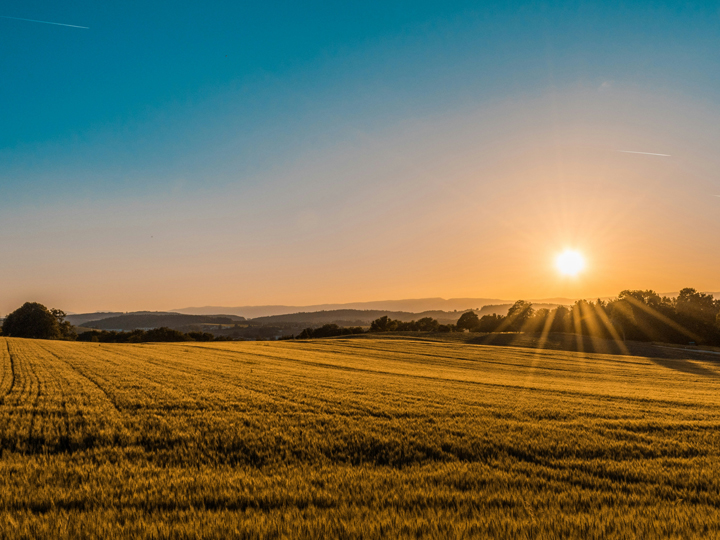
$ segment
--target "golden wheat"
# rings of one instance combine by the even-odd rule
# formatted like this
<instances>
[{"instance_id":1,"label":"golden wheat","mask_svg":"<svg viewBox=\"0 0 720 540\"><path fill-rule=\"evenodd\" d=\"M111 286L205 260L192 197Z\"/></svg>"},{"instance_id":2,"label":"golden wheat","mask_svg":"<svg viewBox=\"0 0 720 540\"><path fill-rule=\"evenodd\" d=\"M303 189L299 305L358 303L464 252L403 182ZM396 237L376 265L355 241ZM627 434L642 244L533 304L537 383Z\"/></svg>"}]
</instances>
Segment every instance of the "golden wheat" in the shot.
<instances>
[{"instance_id":1,"label":"golden wheat","mask_svg":"<svg viewBox=\"0 0 720 540\"><path fill-rule=\"evenodd\" d=\"M56 342L0 338L0 530L3 537L166 538L480 538L705 538L720 534L720 368L711 361L669 360L487 346L413 339L341 339L297 342L141 344L133 345Z\"/></svg>"}]
</instances>

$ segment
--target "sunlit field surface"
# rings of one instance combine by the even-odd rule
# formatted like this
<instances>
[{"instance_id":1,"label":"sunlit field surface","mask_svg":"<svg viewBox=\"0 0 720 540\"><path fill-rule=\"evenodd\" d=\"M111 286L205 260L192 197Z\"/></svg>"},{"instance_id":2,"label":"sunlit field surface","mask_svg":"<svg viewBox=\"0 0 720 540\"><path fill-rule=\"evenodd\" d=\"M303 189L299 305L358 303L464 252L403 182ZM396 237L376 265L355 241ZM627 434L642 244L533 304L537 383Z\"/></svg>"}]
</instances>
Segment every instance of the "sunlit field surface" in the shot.
<instances>
[{"instance_id":1,"label":"sunlit field surface","mask_svg":"<svg viewBox=\"0 0 720 540\"><path fill-rule=\"evenodd\" d=\"M665 360L412 339L344 339L292 342L127 345L0 339L0 445L0 530L3 537L302 538L706 538L720 535L720 370L715 360Z\"/></svg>"}]
</instances>

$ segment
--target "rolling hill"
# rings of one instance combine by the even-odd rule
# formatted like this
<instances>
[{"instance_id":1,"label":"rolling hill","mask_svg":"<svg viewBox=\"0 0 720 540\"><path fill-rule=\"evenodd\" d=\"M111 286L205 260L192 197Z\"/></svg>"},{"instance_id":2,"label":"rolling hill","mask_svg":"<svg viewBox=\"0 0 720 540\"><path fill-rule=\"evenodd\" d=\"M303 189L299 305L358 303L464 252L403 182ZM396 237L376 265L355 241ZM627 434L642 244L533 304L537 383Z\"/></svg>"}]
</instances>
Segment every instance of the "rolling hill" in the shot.
<instances>
[{"instance_id":1,"label":"rolling hill","mask_svg":"<svg viewBox=\"0 0 720 540\"><path fill-rule=\"evenodd\" d=\"M271 305L263 306L222 307L218 306L194 307L173 310L174 312L192 314L206 314L229 313L243 316L247 318L255 318L287 314L342 310L358 310L365 311L370 310L392 312L424 313L430 311L443 311L447 312L464 311L471 309L479 309L486 305L497 304L506 304L511 305L513 301L489 298L456 298L452 299L434 298L395 300L334 304L324 304L304 306ZM555 304L572 304L574 300L563 298L535 300L532 302Z\"/></svg>"},{"instance_id":2,"label":"rolling hill","mask_svg":"<svg viewBox=\"0 0 720 540\"><path fill-rule=\"evenodd\" d=\"M132 313L84 322L83 327L105 330L116 330L127 331L137 329L145 329L165 327L180 329L203 324L226 325L244 321L242 317L227 315L206 316L198 315L189 315L174 313Z\"/></svg>"}]
</instances>

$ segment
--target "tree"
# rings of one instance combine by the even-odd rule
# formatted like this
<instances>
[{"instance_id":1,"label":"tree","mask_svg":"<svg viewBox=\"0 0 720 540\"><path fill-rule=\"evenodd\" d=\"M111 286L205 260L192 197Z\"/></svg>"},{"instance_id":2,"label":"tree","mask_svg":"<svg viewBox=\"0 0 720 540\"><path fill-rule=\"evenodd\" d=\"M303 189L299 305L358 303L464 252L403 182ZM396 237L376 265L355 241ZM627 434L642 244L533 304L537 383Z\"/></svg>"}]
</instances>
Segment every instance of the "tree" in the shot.
<instances>
[{"instance_id":1,"label":"tree","mask_svg":"<svg viewBox=\"0 0 720 540\"><path fill-rule=\"evenodd\" d=\"M566 306L560 305L555 309L551 326L551 332L559 332L564 333L570 331L569 326L570 310Z\"/></svg>"},{"instance_id":2,"label":"tree","mask_svg":"<svg viewBox=\"0 0 720 540\"><path fill-rule=\"evenodd\" d=\"M210 333L206 332L195 331L193 332L189 332L187 335L194 340L200 342L206 342L213 341L214 335Z\"/></svg>"},{"instance_id":3,"label":"tree","mask_svg":"<svg viewBox=\"0 0 720 540\"><path fill-rule=\"evenodd\" d=\"M610 321L612 325L624 341L627 338L632 339L638 337L637 324L632 306L625 298L611 302L609 305L610 315Z\"/></svg>"},{"instance_id":4,"label":"tree","mask_svg":"<svg viewBox=\"0 0 720 540\"><path fill-rule=\"evenodd\" d=\"M626 299L629 297L633 298L649 306L656 307L661 303L661 298L654 290L624 290L619 293L618 298L620 300Z\"/></svg>"},{"instance_id":5,"label":"tree","mask_svg":"<svg viewBox=\"0 0 720 540\"><path fill-rule=\"evenodd\" d=\"M709 294L699 293L693 288L683 288L680 292L676 300L676 310L678 314L692 320L709 325L713 324L718 314L718 305L713 296Z\"/></svg>"},{"instance_id":6,"label":"tree","mask_svg":"<svg viewBox=\"0 0 720 540\"><path fill-rule=\"evenodd\" d=\"M166 327L160 327L145 331L141 338L138 340L141 342L175 342L190 341L193 339L186 334L177 330Z\"/></svg>"},{"instance_id":7,"label":"tree","mask_svg":"<svg viewBox=\"0 0 720 540\"><path fill-rule=\"evenodd\" d=\"M475 312L471 310L466 312L461 315L456 324L457 328L461 329L465 329L471 331L476 330L480 322L478 316Z\"/></svg>"},{"instance_id":8,"label":"tree","mask_svg":"<svg viewBox=\"0 0 720 540\"><path fill-rule=\"evenodd\" d=\"M66 314L64 311L57 309L51 308L50 311L56 319L57 319L61 335L61 339L68 340L72 341L77 339L77 334L74 328L70 322L65 320Z\"/></svg>"},{"instance_id":9,"label":"tree","mask_svg":"<svg viewBox=\"0 0 720 540\"><path fill-rule=\"evenodd\" d=\"M542 308L537 310L536 310L532 317L529 318L527 324L527 331L532 332L539 332L544 330L548 319L550 315L550 310L546 308Z\"/></svg>"},{"instance_id":10,"label":"tree","mask_svg":"<svg viewBox=\"0 0 720 540\"><path fill-rule=\"evenodd\" d=\"M28 302L7 316L2 326L3 335L10 337L16 337L40 339L58 339L69 338L73 334L71 326L63 320L66 315L60 310L50 310L40 303Z\"/></svg>"},{"instance_id":11,"label":"tree","mask_svg":"<svg viewBox=\"0 0 720 540\"><path fill-rule=\"evenodd\" d=\"M712 296L697 293L694 289L686 288L681 291L678 299L662 298L652 290L625 290L620 293L617 300L609 302L607 312L611 313L611 322L622 330L623 338L642 341L660 341L677 342L714 340L711 331L714 316ZM710 308L710 317L706 312L703 318L703 305Z\"/></svg>"},{"instance_id":12,"label":"tree","mask_svg":"<svg viewBox=\"0 0 720 540\"><path fill-rule=\"evenodd\" d=\"M430 317L425 317L417 320L417 327L419 331L424 331L433 332L438 331L439 324L437 320Z\"/></svg>"},{"instance_id":13,"label":"tree","mask_svg":"<svg viewBox=\"0 0 720 540\"><path fill-rule=\"evenodd\" d=\"M509 308L507 317L509 318L511 328L517 331L521 331L526 321L533 315L534 311L531 303L523 300L518 300Z\"/></svg>"},{"instance_id":14,"label":"tree","mask_svg":"<svg viewBox=\"0 0 720 540\"><path fill-rule=\"evenodd\" d=\"M482 332L495 332L503 322L504 318L503 316L496 314L488 314L479 319L479 322L477 327L477 331Z\"/></svg>"},{"instance_id":15,"label":"tree","mask_svg":"<svg viewBox=\"0 0 720 540\"><path fill-rule=\"evenodd\" d=\"M380 332L393 331L397 329L397 321L392 320L387 316L383 316L371 322L370 332Z\"/></svg>"},{"instance_id":16,"label":"tree","mask_svg":"<svg viewBox=\"0 0 720 540\"><path fill-rule=\"evenodd\" d=\"M298 337L298 339L306 339L321 338L357 334L361 334L365 332L362 327L341 327L334 323L330 323L318 328L307 328L302 331Z\"/></svg>"}]
</instances>

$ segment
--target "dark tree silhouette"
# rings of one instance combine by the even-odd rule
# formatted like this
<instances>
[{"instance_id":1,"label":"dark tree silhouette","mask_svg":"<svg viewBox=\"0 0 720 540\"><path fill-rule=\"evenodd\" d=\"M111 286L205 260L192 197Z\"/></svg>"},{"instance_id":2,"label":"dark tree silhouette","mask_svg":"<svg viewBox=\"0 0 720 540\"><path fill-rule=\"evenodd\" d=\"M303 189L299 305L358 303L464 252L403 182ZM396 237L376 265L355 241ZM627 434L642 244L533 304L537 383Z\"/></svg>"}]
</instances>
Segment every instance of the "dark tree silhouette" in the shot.
<instances>
[{"instance_id":1,"label":"dark tree silhouette","mask_svg":"<svg viewBox=\"0 0 720 540\"><path fill-rule=\"evenodd\" d=\"M64 321L65 313L59 310L50 310L40 303L28 302L7 316L2 326L2 332L4 336L40 339L74 339L74 333L70 324Z\"/></svg>"},{"instance_id":2,"label":"dark tree silhouette","mask_svg":"<svg viewBox=\"0 0 720 540\"><path fill-rule=\"evenodd\" d=\"M457 328L471 331L476 330L479 325L480 320L477 314L473 311L467 311L461 315L456 324Z\"/></svg>"},{"instance_id":3,"label":"dark tree silhouette","mask_svg":"<svg viewBox=\"0 0 720 540\"><path fill-rule=\"evenodd\" d=\"M679 316L687 320L691 320L696 323L710 326L714 324L718 311L718 302L714 300L712 295L697 292L695 288L684 288L680 292L676 300L676 310Z\"/></svg>"},{"instance_id":4,"label":"dark tree silhouette","mask_svg":"<svg viewBox=\"0 0 720 540\"><path fill-rule=\"evenodd\" d=\"M200 332L197 331L193 332L189 332L187 335L192 339L196 341L203 342L207 342L212 341L216 338L213 334L205 332Z\"/></svg>"},{"instance_id":5,"label":"dark tree silhouette","mask_svg":"<svg viewBox=\"0 0 720 540\"><path fill-rule=\"evenodd\" d=\"M546 308L542 308L535 311L533 315L527 320L526 327L526 331L531 332L539 332L544 330L547 321L550 315L550 310Z\"/></svg>"},{"instance_id":6,"label":"dark tree silhouette","mask_svg":"<svg viewBox=\"0 0 720 540\"><path fill-rule=\"evenodd\" d=\"M477 330L481 332L494 332L498 329L505 318L503 316L496 314L488 314L490 315L485 315L479 319Z\"/></svg>"},{"instance_id":7,"label":"dark tree silhouette","mask_svg":"<svg viewBox=\"0 0 720 540\"><path fill-rule=\"evenodd\" d=\"M568 319L570 315L570 310L566 307L561 305L557 307L554 311L554 315L551 315L553 318L551 325L551 332L570 332L569 328Z\"/></svg>"},{"instance_id":8,"label":"dark tree silhouette","mask_svg":"<svg viewBox=\"0 0 720 540\"><path fill-rule=\"evenodd\" d=\"M397 326L397 322L391 319L387 316L383 316L371 322L370 332L383 332L392 331L396 330Z\"/></svg>"},{"instance_id":9,"label":"dark tree silhouette","mask_svg":"<svg viewBox=\"0 0 720 540\"><path fill-rule=\"evenodd\" d=\"M418 331L422 331L433 332L438 331L439 325L438 321L430 317L425 317L418 320L416 324Z\"/></svg>"},{"instance_id":10,"label":"dark tree silhouette","mask_svg":"<svg viewBox=\"0 0 720 540\"><path fill-rule=\"evenodd\" d=\"M299 334L298 339L302 339L321 338L338 336L356 334L360 334L366 332L360 327L341 327L334 323L330 323L318 328L306 328Z\"/></svg>"},{"instance_id":11,"label":"dark tree silhouette","mask_svg":"<svg viewBox=\"0 0 720 540\"><path fill-rule=\"evenodd\" d=\"M171 342L192 341L193 338L184 333L177 330L164 327L151 329L146 331L141 341L152 342Z\"/></svg>"},{"instance_id":12,"label":"dark tree silhouette","mask_svg":"<svg viewBox=\"0 0 720 540\"><path fill-rule=\"evenodd\" d=\"M424 317L417 321L413 320L409 321L393 320L386 315L372 321L369 332L407 331L415 331L430 332L441 331L438 321L430 317Z\"/></svg>"},{"instance_id":13,"label":"dark tree silhouette","mask_svg":"<svg viewBox=\"0 0 720 540\"><path fill-rule=\"evenodd\" d=\"M129 332L105 331L92 330L81 333L78 337L79 341L110 343L129 343L162 342L205 341L226 341L231 339L219 336L215 338L211 333L195 332L185 333L165 327L161 327L148 330L137 329Z\"/></svg>"},{"instance_id":14,"label":"dark tree silhouette","mask_svg":"<svg viewBox=\"0 0 720 540\"><path fill-rule=\"evenodd\" d=\"M77 334L73 326L70 322L65 320L66 314L64 311L57 309L51 308L50 311L57 320L58 322L61 335L61 339L68 340L77 340Z\"/></svg>"},{"instance_id":15,"label":"dark tree silhouette","mask_svg":"<svg viewBox=\"0 0 720 540\"><path fill-rule=\"evenodd\" d=\"M534 310L531 303L523 300L518 300L509 308L507 317L510 322L510 329L518 331L522 330L525 323L533 314Z\"/></svg>"}]
</instances>

